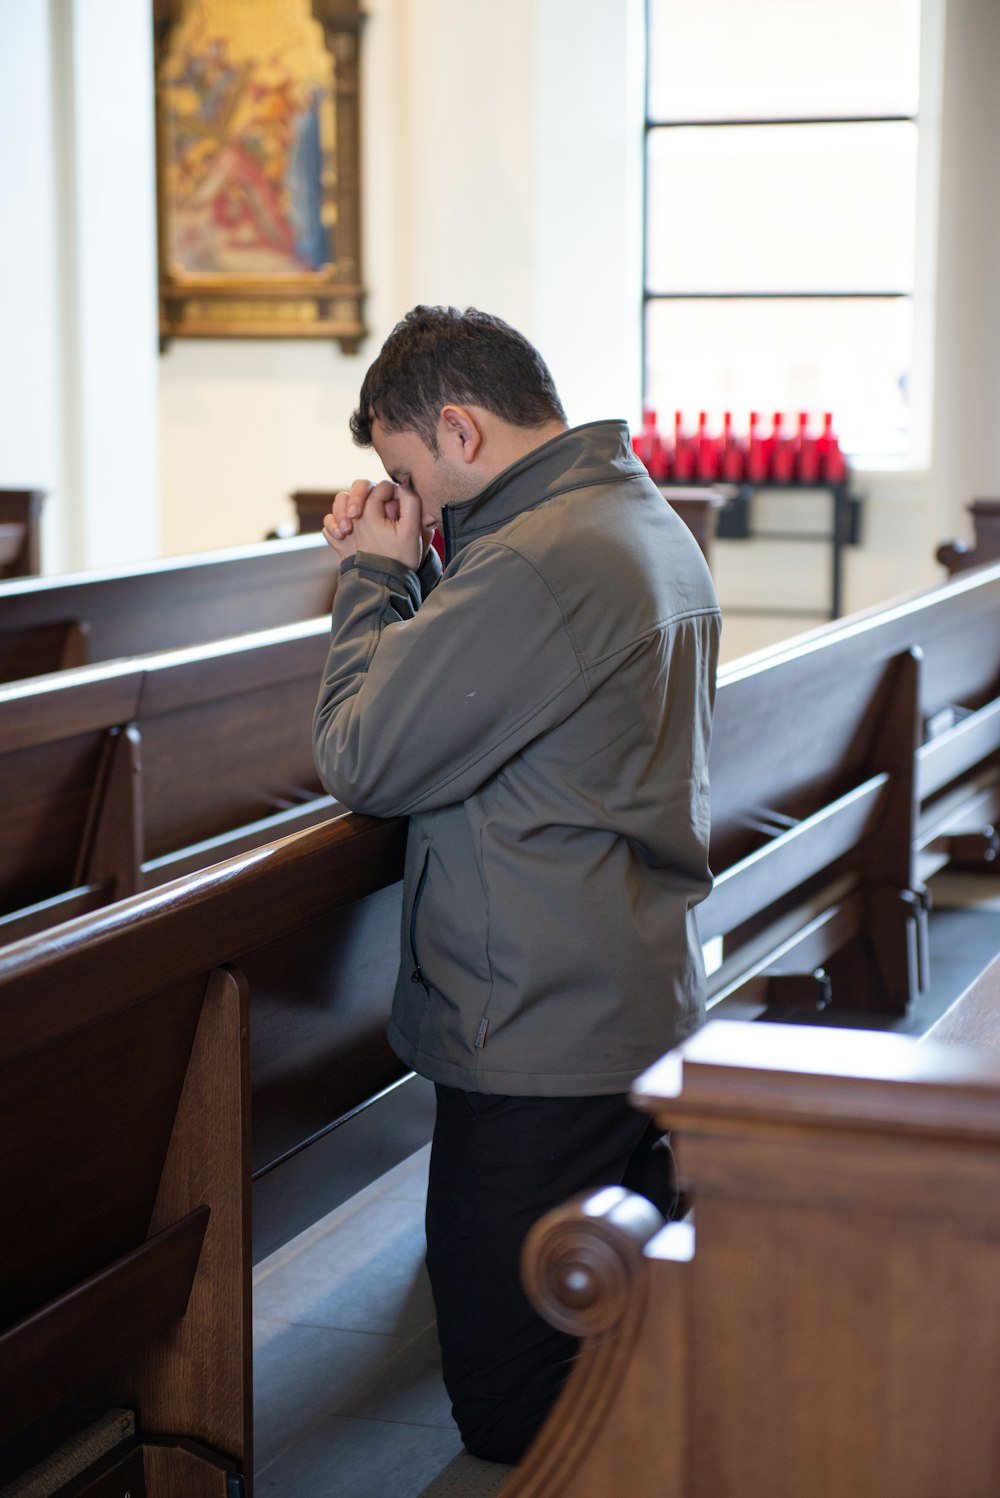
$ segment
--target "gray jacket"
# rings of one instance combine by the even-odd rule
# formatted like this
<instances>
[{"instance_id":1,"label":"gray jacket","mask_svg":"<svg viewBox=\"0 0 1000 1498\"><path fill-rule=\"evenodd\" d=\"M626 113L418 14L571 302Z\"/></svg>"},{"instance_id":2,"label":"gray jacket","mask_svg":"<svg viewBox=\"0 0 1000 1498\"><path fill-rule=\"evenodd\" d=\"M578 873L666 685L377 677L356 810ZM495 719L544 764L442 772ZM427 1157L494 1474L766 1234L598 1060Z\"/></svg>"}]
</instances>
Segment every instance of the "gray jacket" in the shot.
<instances>
[{"instance_id":1,"label":"gray jacket","mask_svg":"<svg viewBox=\"0 0 1000 1498\"><path fill-rule=\"evenodd\" d=\"M448 564L440 581L427 563L420 577L389 559L362 552L344 565L333 608L332 642L313 729L317 766L328 790L353 810L381 816L410 816L403 903L402 960L388 1036L402 1060L430 1079L467 1090L526 1095L582 1095L624 1092L639 1072L698 1025L703 1016L704 976L693 908L710 889L708 760L720 617L710 576L696 543L633 455L624 423L599 422L569 430L510 467L475 497L443 512Z\"/></svg>"}]
</instances>

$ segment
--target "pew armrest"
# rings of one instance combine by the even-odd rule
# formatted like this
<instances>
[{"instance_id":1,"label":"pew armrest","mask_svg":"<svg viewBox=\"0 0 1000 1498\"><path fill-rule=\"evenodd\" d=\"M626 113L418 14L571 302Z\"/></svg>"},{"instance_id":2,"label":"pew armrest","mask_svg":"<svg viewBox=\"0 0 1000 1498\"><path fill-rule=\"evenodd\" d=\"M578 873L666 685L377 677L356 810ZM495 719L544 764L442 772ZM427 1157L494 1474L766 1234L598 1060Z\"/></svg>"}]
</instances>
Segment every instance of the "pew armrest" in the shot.
<instances>
[{"instance_id":1,"label":"pew armrest","mask_svg":"<svg viewBox=\"0 0 1000 1498\"><path fill-rule=\"evenodd\" d=\"M526 1288L537 1310L554 1325L584 1339L573 1370L542 1431L502 1491L502 1498L600 1498L611 1492L645 1492L652 1473L659 1498L680 1498L684 1443L685 1357L682 1305L693 1242L692 1229L683 1222L664 1227L660 1214L648 1201L619 1187L609 1187L565 1204L539 1221L527 1238L521 1262ZM662 1370L655 1384L657 1434L653 1443L629 1439L651 1387L650 1366ZM656 1307L670 1306L669 1324L665 1324Z\"/></svg>"}]
</instances>

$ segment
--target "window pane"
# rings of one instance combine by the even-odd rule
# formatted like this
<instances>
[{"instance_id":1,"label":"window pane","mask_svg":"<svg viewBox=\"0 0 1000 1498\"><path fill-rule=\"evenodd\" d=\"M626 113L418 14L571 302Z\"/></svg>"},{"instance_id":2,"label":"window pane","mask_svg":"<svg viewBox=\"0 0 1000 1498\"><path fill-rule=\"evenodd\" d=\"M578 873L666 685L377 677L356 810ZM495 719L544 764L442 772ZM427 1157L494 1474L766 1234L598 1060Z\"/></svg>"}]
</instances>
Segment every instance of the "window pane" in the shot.
<instances>
[{"instance_id":1,"label":"window pane","mask_svg":"<svg viewBox=\"0 0 1000 1498\"><path fill-rule=\"evenodd\" d=\"M909 123L887 124L684 128L653 131L649 137L648 284L650 291L912 290L918 127Z\"/></svg>"},{"instance_id":2,"label":"window pane","mask_svg":"<svg viewBox=\"0 0 1000 1498\"><path fill-rule=\"evenodd\" d=\"M919 30L919 0L769 0L766 5L750 4L750 0L650 0L650 118L659 119L763 118L871 114L914 114L917 106Z\"/></svg>"},{"instance_id":3,"label":"window pane","mask_svg":"<svg viewBox=\"0 0 1000 1498\"><path fill-rule=\"evenodd\" d=\"M847 451L867 457L906 455L909 437L907 378L911 360L912 306L910 300L846 301L648 302L646 403L659 412L661 430L671 424L674 410L683 410L692 423L704 409L721 425L721 412L731 410L739 426L751 409L762 412L767 430L773 412L834 412L836 428Z\"/></svg>"}]
</instances>

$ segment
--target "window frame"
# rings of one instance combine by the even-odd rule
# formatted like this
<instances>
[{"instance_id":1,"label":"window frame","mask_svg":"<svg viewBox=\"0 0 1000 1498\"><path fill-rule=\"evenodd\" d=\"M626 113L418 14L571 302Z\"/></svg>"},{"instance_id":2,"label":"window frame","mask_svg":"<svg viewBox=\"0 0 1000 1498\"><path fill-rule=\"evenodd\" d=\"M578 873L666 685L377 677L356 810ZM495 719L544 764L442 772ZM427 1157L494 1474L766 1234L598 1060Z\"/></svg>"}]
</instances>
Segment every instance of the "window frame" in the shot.
<instances>
[{"instance_id":1,"label":"window frame","mask_svg":"<svg viewBox=\"0 0 1000 1498\"><path fill-rule=\"evenodd\" d=\"M911 422L907 450L899 454L880 454L863 465L870 468L909 469L926 464L929 445L929 383L918 372L930 356L933 343L931 329L934 250L928 243L928 220L936 211L939 131L928 128L928 117L937 118L940 98L940 56L929 58L929 49L943 34L944 0L922 0L920 7L920 50L917 109L913 112L859 113L653 118L650 109L653 59L651 44L653 0L645 0L645 31L642 200L642 302L640 340L642 407L650 406L649 307L660 302L737 301L908 301L912 307L913 335L908 400ZM914 219L914 271L912 288L888 287L833 291L819 287L806 290L651 291L649 273L649 233L651 190L651 137L665 130L802 126L912 124L917 129L917 201ZM933 191L928 191L928 169L933 166ZM928 108L928 93L938 108Z\"/></svg>"}]
</instances>

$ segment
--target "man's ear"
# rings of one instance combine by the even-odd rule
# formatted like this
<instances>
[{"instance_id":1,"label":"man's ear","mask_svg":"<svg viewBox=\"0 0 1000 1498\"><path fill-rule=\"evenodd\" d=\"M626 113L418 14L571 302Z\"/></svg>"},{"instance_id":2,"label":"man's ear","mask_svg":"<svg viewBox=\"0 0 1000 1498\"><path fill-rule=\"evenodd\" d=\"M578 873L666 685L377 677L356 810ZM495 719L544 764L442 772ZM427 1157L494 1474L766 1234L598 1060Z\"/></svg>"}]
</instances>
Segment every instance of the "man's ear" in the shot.
<instances>
[{"instance_id":1,"label":"man's ear","mask_svg":"<svg viewBox=\"0 0 1000 1498\"><path fill-rule=\"evenodd\" d=\"M482 444L483 436L481 427L468 407L450 404L442 408L439 420L439 433L452 455L462 462L471 463L476 459Z\"/></svg>"}]
</instances>

